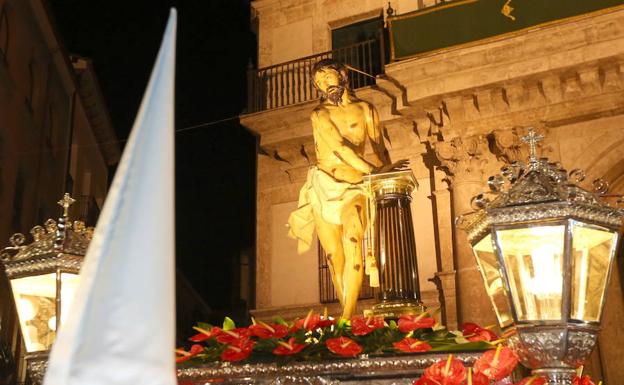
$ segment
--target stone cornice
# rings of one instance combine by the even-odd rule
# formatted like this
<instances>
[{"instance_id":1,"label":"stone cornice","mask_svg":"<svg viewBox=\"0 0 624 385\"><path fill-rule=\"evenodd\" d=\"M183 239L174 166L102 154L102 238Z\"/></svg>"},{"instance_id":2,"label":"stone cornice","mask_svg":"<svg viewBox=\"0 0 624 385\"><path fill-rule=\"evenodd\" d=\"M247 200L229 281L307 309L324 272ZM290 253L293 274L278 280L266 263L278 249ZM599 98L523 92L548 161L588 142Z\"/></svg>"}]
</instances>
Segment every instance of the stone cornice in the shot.
<instances>
[{"instance_id":1,"label":"stone cornice","mask_svg":"<svg viewBox=\"0 0 624 385\"><path fill-rule=\"evenodd\" d=\"M282 0L252 0L251 2L251 6L255 9L259 11L261 11L269 7L271 7L275 5L279 5L280 7L284 7L283 3L286 1ZM314 1L315 0L290 0L290 2L294 4L299 3L310 3Z\"/></svg>"},{"instance_id":2,"label":"stone cornice","mask_svg":"<svg viewBox=\"0 0 624 385\"><path fill-rule=\"evenodd\" d=\"M402 117L394 120L414 123L417 134L424 141L428 141L429 136L440 134L448 138L465 135L487 134L495 130L504 130L519 126L532 126L554 127L604 117L618 115L624 113L624 83L623 79L624 59L617 57L599 62L589 63L576 67L568 67L559 71L537 74L529 77L512 79L485 87L475 88L414 101L398 112Z\"/></svg>"},{"instance_id":3,"label":"stone cornice","mask_svg":"<svg viewBox=\"0 0 624 385\"><path fill-rule=\"evenodd\" d=\"M543 27L539 27L513 36L499 36L496 40L467 47L450 48L418 57L386 65L386 74L407 88L407 100L412 101L438 95L451 93L471 88L476 88L512 79L595 61L624 54L624 9L612 12L558 23Z\"/></svg>"},{"instance_id":4,"label":"stone cornice","mask_svg":"<svg viewBox=\"0 0 624 385\"><path fill-rule=\"evenodd\" d=\"M311 129L310 116L313 110L318 104L318 100L311 101L278 108L254 113L241 115L240 120L241 124L260 135L260 145L265 146L276 145L286 141L291 141L297 138L311 137ZM396 115L396 111L393 111L393 96L391 92L379 86L373 86L371 87L366 87L356 90L357 97L370 103L376 106L380 115L382 121L391 119Z\"/></svg>"}]
</instances>

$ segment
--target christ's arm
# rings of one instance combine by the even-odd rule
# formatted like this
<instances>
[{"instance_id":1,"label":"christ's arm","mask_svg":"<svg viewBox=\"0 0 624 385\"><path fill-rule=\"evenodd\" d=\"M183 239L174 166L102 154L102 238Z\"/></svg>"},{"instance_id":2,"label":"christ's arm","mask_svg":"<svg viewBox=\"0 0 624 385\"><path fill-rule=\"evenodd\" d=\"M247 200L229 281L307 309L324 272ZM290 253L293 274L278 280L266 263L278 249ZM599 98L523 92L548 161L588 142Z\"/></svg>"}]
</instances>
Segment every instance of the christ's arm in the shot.
<instances>
[{"instance_id":1,"label":"christ's arm","mask_svg":"<svg viewBox=\"0 0 624 385\"><path fill-rule=\"evenodd\" d=\"M367 104L368 110L366 121L367 132L374 155L374 161L377 167L390 164L391 162L389 155L384 143L384 139L380 127L378 114L375 108L371 105Z\"/></svg>"}]
</instances>

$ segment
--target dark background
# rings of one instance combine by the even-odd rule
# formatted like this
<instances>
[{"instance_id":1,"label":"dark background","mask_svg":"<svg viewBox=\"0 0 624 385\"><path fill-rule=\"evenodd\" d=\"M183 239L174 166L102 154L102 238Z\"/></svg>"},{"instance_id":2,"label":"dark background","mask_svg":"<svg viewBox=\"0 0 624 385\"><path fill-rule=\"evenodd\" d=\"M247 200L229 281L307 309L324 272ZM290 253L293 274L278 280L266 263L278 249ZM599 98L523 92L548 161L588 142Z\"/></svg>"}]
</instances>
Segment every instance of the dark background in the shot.
<instances>
[{"instance_id":1,"label":"dark background","mask_svg":"<svg viewBox=\"0 0 624 385\"><path fill-rule=\"evenodd\" d=\"M122 148L130 130L159 48L171 5L178 9L176 81L176 130L186 129L176 134L176 235L178 268L213 310L214 322L224 314L243 310L252 304L238 300L239 273L239 257L244 253L253 258L255 235L255 183L256 137L239 124L237 117L246 106L246 71L249 64L255 64L256 40L250 29L249 0L150 1L144 0L116 1L92 0L48 0L59 30L69 53L91 57Z\"/></svg>"}]
</instances>

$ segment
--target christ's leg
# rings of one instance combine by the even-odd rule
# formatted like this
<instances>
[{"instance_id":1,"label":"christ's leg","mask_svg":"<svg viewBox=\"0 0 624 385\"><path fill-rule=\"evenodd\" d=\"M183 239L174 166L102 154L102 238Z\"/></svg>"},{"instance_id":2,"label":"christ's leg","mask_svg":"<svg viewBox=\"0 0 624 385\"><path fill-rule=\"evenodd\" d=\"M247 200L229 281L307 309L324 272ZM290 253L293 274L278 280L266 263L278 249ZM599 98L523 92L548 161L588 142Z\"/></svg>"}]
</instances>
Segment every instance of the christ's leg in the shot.
<instances>
[{"instance_id":1,"label":"christ's leg","mask_svg":"<svg viewBox=\"0 0 624 385\"><path fill-rule=\"evenodd\" d=\"M321 245L325 251L327 260L336 294L342 306L344 307L343 272L344 266L344 256L342 242L342 226L329 223L323 220L320 215L314 212L315 224L318 235Z\"/></svg>"},{"instance_id":2,"label":"christ's leg","mask_svg":"<svg viewBox=\"0 0 624 385\"><path fill-rule=\"evenodd\" d=\"M342 217L343 229L343 243L345 260L343 278L344 276L344 291L345 297L343 309L343 318L350 318L355 310L364 274L364 268L362 260L362 245L366 223L365 211L366 203L366 197L363 196L353 201L349 206L345 207Z\"/></svg>"}]
</instances>

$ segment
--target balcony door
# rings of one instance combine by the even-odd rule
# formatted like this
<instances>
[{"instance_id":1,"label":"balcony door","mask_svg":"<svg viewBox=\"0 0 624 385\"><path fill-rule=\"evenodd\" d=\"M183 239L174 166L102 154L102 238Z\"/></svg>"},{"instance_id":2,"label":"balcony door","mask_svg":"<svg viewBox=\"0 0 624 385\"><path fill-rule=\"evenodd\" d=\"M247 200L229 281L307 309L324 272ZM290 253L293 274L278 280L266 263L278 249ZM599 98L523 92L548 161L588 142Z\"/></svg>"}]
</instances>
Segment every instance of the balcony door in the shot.
<instances>
[{"instance_id":1,"label":"balcony door","mask_svg":"<svg viewBox=\"0 0 624 385\"><path fill-rule=\"evenodd\" d=\"M332 49L334 59L373 76L383 73L383 65L385 64L384 35L384 29L383 18L380 16L375 18L365 20L338 28L332 29ZM351 87L353 89L374 84L374 79L350 70Z\"/></svg>"}]
</instances>

